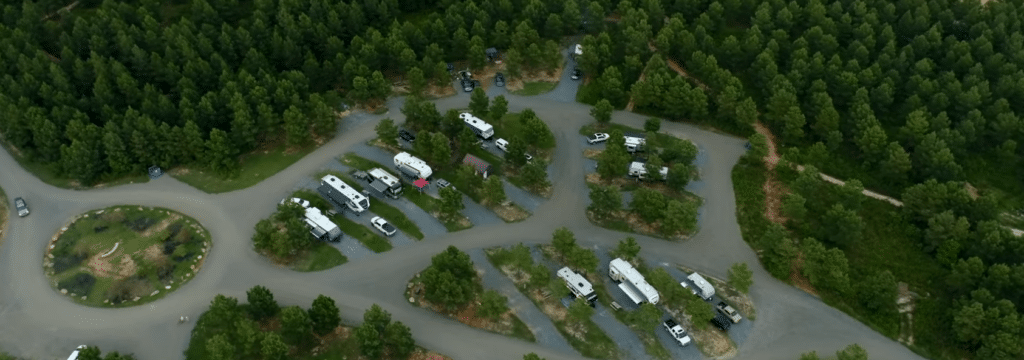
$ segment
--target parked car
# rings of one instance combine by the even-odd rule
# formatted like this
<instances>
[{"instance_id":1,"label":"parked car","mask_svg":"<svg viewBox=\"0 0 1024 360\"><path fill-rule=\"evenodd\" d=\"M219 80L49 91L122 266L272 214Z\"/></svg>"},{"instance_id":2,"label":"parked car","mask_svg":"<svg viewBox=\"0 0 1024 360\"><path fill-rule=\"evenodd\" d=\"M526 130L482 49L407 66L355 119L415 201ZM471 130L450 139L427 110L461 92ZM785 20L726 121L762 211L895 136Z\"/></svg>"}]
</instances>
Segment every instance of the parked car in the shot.
<instances>
[{"instance_id":1,"label":"parked car","mask_svg":"<svg viewBox=\"0 0 1024 360\"><path fill-rule=\"evenodd\" d=\"M589 136L588 136L587 140L589 144L593 144L603 142L608 140L610 136L609 134L605 133L596 133Z\"/></svg>"},{"instance_id":2,"label":"parked car","mask_svg":"<svg viewBox=\"0 0 1024 360\"><path fill-rule=\"evenodd\" d=\"M691 339L686 333L683 327L670 318L663 322L663 326L673 337L681 346L685 346L690 345Z\"/></svg>"},{"instance_id":3,"label":"parked car","mask_svg":"<svg viewBox=\"0 0 1024 360\"><path fill-rule=\"evenodd\" d=\"M495 82L496 86L500 87L504 87L505 85L505 78L503 74L501 73L497 73L495 77Z\"/></svg>"},{"instance_id":4,"label":"parked car","mask_svg":"<svg viewBox=\"0 0 1024 360\"><path fill-rule=\"evenodd\" d=\"M710 321L717 327L723 331L728 331L732 323L729 318L722 314L718 314Z\"/></svg>"},{"instance_id":5,"label":"parked car","mask_svg":"<svg viewBox=\"0 0 1024 360\"><path fill-rule=\"evenodd\" d=\"M394 235L396 231L397 231L395 227L390 224L384 219L378 216L371 219L371 222L373 226L384 234L389 237Z\"/></svg>"},{"instance_id":6,"label":"parked car","mask_svg":"<svg viewBox=\"0 0 1024 360\"><path fill-rule=\"evenodd\" d=\"M306 200L298 198L291 198L290 201L293 203L299 204L300 206L304 208L308 208L310 206L310 202ZM289 200L290 199L286 198L279 203L282 205L289 201Z\"/></svg>"},{"instance_id":7,"label":"parked car","mask_svg":"<svg viewBox=\"0 0 1024 360\"><path fill-rule=\"evenodd\" d=\"M495 140L495 146L499 149L507 152L508 141L502 138L498 138L500 139Z\"/></svg>"},{"instance_id":8,"label":"parked car","mask_svg":"<svg viewBox=\"0 0 1024 360\"><path fill-rule=\"evenodd\" d=\"M464 80L470 80L472 79L472 75L469 71L463 70L461 71L459 71L459 73L460 77Z\"/></svg>"},{"instance_id":9,"label":"parked car","mask_svg":"<svg viewBox=\"0 0 1024 360\"><path fill-rule=\"evenodd\" d=\"M579 80L582 76L583 75L581 70L578 67L574 67L573 70L571 77L572 80Z\"/></svg>"},{"instance_id":10,"label":"parked car","mask_svg":"<svg viewBox=\"0 0 1024 360\"><path fill-rule=\"evenodd\" d=\"M400 138L408 142L414 142L415 138L414 134L404 129L400 129L399 134Z\"/></svg>"},{"instance_id":11,"label":"parked car","mask_svg":"<svg viewBox=\"0 0 1024 360\"><path fill-rule=\"evenodd\" d=\"M473 91L475 87L473 81L467 79L463 79L461 82L461 86L462 86L465 92L471 92Z\"/></svg>"},{"instance_id":12,"label":"parked car","mask_svg":"<svg viewBox=\"0 0 1024 360\"><path fill-rule=\"evenodd\" d=\"M435 181L439 189L447 188L448 187L452 185L447 181L443 179L439 179Z\"/></svg>"},{"instance_id":13,"label":"parked car","mask_svg":"<svg viewBox=\"0 0 1024 360\"><path fill-rule=\"evenodd\" d=\"M17 211L19 217L23 217L29 215L30 212L24 199L20 197L14 199L14 204Z\"/></svg>"},{"instance_id":14,"label":"parked car","mask_svg":"<svg viewBox=\"0 0 1024 360\"><path fill-rule=\"evenodd\" d=\"M717 311L721 314L727 317L734 323L738 323L741 321L742 317L735 309L724 302L719 302L716 306Z\"/></svg>"}]
</instances>

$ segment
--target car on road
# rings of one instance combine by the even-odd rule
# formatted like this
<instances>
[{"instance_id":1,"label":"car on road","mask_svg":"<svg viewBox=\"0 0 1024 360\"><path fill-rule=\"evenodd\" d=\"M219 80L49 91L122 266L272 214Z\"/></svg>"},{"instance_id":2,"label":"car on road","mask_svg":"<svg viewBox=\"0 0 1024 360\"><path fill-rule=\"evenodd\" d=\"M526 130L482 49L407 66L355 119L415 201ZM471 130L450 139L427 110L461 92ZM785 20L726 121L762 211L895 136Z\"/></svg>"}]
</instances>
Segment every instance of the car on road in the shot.
<instances>
[{"instance_id":1,"label":"car on road","mask_svg":"<svg viewBox=\"0 0 1024 360\"><path fill-rule=\"evenodd\" d=\"M30 212L24 199L20 197L14 199L14 205L19 217L23 217L29 215Z\"/></svg>"},{"instance_id":2,"label":"car on road","mask_svg":"<svg viewBox=\"0 0 1024 360\"><path fill-rule=\"evenodd\" d=\"M670 318L663 322L663 326L676 341L682 346L686 346L691 343L691 339L686 333L684 328L680 325Z\"/></svg>"},{"instance_id":3,"label":"car on road","mask_svg":"<svg viewBox=\"0 0 1024 360\"><path fill-rule=\"evenodd\" d=\"M496 86L500 87L504 87L505 85L505 78L503 74L501 73L497 73L495 77L495 82Z\"/></svg>"},{"instance_id":4,"label":"car on road","mask_svg":"<svg viewBox=\"0 0 1024 360\"><path fill-rule=\"evenodd\" d=\"M447 188L448 187L452 185L447 181L443 179L439 179L435 181L439 189Z\"/></svg>"},{"instance_id":5,"label":"car on road","mask_svg":"<svg viewBox=\"0 0 1024 360\"><path fill-rule=\"evenodd\" d=\"M471 92L473 91L475 86L474 85L473 81L467 79L463 79L461 82L461 86L462 86L465 92Z\"/></svg>"},{"instance_id":6,"label":"car on road","mask_svg":"<svg viewBox=\"0 0 1024 360\"><path fill-rule=\"evenodd\" d=\"M293 203L299 204L300 206L304 208L308 208L310 206L310 202L306 200L298 198L291 198L290 201ZM282 205L286 204L289 200L287 197L280 202L281 206Z\"/></svg>"},{"instance_id":7,"label":"car on road","mask_svg":"<svg viewBox=\"0 0 1024 360\"><path fill-rule=\"evenodd\" d=\"M414 134L402 128L399 132L399 137L404 140L408 142L414 142L415 138L416 138Z\"/></svg>"},{"instance_id":8,"label":"car on road","mask_svg":"<svg viewBox=\"0 0 1024 360\"><path fill-rule=\"evenodd\" d=\"M579 80L582 76L583 75L581 70L578 67L574 67L573 70L571 77L572 80Z\"/></svg>"},{"instance_id":9,"label":"car on road","mask_svg":"<svg viewBox=\"0 0 1024 360\"><path fill-rule=\"evenodd\" d=\"M608 140L610 136L608 133L594 133L594 134L587 136L587 140L589 144L593 144L603 142Z\"/></svg>"},{"instance_id":10,"label":"car on road","mask_svg":"<svg viewBox=\"0 0 1024 360\"><path fill-rule=\"evenodd\" d=\"M727 317L734 323L738 323L741 321L742 317L735 309L724 302L719 302L716 306L717 311L721 314Z\"/></svg>"},{"instance_id":11,"label":"car on road","mask_svg":"<svg viewBox=\"0 0 1024 360\"><path fill-rule=\"evenodd\" d=\"M732 323L729 318L721 314L717 314L711 321L716 327L723 331L728 331Z\"/></svg>"},{"instance_id":12,"label":"car on road","mask_svg":"<svg viewBox=\"0 0 1024 360\"><path fill-rule=\"evenodd\" d=\"M377 229L388 237L392 236L396 233L397 229L386 221L386 220L378 216L371 219L371 224Z\"/></svg>"}]
</instances>

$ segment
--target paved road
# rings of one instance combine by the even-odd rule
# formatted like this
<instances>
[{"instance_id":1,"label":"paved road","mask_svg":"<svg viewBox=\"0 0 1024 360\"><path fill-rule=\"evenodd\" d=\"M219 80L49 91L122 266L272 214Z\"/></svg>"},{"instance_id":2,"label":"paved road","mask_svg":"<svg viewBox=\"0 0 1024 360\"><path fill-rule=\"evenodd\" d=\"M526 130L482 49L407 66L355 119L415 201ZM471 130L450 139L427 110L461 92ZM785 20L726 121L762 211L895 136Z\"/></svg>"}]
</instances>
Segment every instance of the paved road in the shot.
<instances>
[{"instance_id":1,"label":"paved road","mask_svg":"<svg viewBox=\"0 0 1024 360\"><path fill-rule=\"evenodd\" d=\"M259 283L273 290L281 303L307 306L319 293L335 298L345 319L360 319L364 310L376 302L410 327L419 344L459 359L521 359L523 353L534 352L548 359L580 359L578 354L480 331L407 304L403 294L406 281L429 264L430 257L450 245L471 249L518 243L547 243L556 227L567 226L584 245L612 246L625 235L591 226L582 212L589 201L584 181L584 161L578 128L591 121L588 106L542 96L527 98L508 94L511 112L530 107L549 123L558 142L552 166L554 197L536 206L530 219L516 224L485 224L457 233L438 235L380 254L371 254L334 269L316 273L296 273L272 264L253 251L250 240L255 224L275 211L275 204L297 184L343 152L373 137L373 124L386 116L402 122L405 118L399 112L403 99L389 100L390 113L378 116L357 114L359 125L345 124L346 132L285 170L248 189L215 195L205 194L168 176L150 182L88 191L65 190L46 185L20 167L7 152L0 152L0 184L11 198L25 196L34 213L25 219L12 216L0 252L0 341L0 347L18 356L53 358L65 357L74 346L87 343L109 350L134 353L144 360L180 360L188 341L190 326L177 324L178 315L198 316L217 293L244 299L245 290ZM861 343L875 359L921 359L909 350L807 294L770 277L758 264L756 256L740 237L730 173L743 151L744 140L705 131L686 124L664 123L664 131L689 138L706 151L707 158L701 169L703 185L695 192L706 199L701 232L685 243L672 243L636 235L649 262L680 263L723 279L730 264L743 261L753 265L755 281L751 294L758 307L758 319L739 351L737 359L793 359L809 349L828 354L853 342ZM197 219L211 232L215 243L204 268L190 283L151 305L115 310L79 306L49 288L41 266L46 241L74 215L96 208L124 203L172 208ZM616 111L614 121L640 128L645 116ZM437 101L438 110L467 106L468 96L460 95Z\"/></svg>"}]
</instances>

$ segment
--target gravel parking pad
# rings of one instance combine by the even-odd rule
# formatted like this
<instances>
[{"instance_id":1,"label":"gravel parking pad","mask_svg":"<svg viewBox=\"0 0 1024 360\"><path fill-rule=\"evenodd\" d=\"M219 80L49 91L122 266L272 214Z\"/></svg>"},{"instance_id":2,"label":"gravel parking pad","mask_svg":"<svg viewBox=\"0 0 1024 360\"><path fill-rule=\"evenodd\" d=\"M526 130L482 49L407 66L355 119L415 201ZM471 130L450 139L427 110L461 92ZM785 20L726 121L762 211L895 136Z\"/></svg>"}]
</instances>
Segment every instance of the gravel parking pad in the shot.
<instances>
[{"instance_id":1,"label":"gravel parking pad","mask_svg":"<svg viewBox=\"0 0 1024 360\"><path fill-rule=\"evenodd\" d=\"M583 79L577 80L572 80L571 77L573 67L577 65L575 62L567 57L568 51L563 49L562 53L566 58L566 62L563 68L559 83L557 85L554 89L547 93L538 95L536 96L561 102L576 102L576 95Z\"/></svg>"},{"instance_id":2,"label":"gravel parking pad","mask_svg":"<svg viewBox=\"0 0 1024 360\"><path fill-rule=\"evenodd\" d=\"M502 180L507 199L519 205L532 213L539 205L543 203L544 199L536 196L528 192L513 185L503 178Z\"/></svg>"},{"instance_id":3,"label":"gravel parking pad","mask_svg":"<svg viewBox=\"0 0 1024 360\"><path fill-rule=\"evenodd\" d=\"M339 242L327 242L332 246L333 246L343 253L350 261L354 260L374 254L374 252L365 247L358 240L347 234L344 234Z\"/></svg>"},{"instance_id":4,"label":"gravel parking pad","mask_svg":"<svg viewBox=\"0 0 1024 360\"><path fill-rule=\"evenodd\" d=\"M505 222L492 211L481 205L475 202L465 194L462 194L463 198L463 203L465 207L462 212L471 221L474 226L489 225L503 223Z\"/></svg>"},{"instance_id":5,"label":"gravel parking pad","mask_svg":"<svg viewBox=\"0 0 1024 360\"><path fill-rule=\"evenodd\" d=\"M591 318L597 326L603 330L616 344L619 348L621 352L625 354L627 359L651 359L651 356L647 354L643 344L636 333L627 326L620 322L615 317L610 311L614 311L603 306L603 304L596 304L595 314Z\"/></svg>"},{"instance_id":6,"label":"gravel parking pad","mask_svg":"<svg viewBox=\"0 0 1024 360\"><path fill-rule=\"evenodd\" d=\"M575 354L579 354L566 340L557 329L549 317L539 310L530 299L518 291L513 282L498 269L494 268L488 260L482 249L475 249L466 251L476 266L483 270L482 282L485 289L494 289L508 298L508 305L523 322L533 331L538 344Z\"/></svg>"},{"instance_id":7,"label":"gravel parking pad","mask_svg":"<svg viewBox=\"0 0 1024 360\"><path fill-rule=\"evenodd\" d=\"M415 204L404 198L394 199L376 198L402 211L406 216L409 219L419 227L420 231L424 234L424 238L444 234L448 231L441 222L419 207ZM416 191L418 190L406 188L406 191Z\"/></svg>"},{"instance_id":8,"label":"gravel parking pad","mask_svg":"<svg viewBox=\"0 0 1024 360\"><path fill-rule=\"evenodd\" d=\"M736 344L737 348L741 347L743 343L747 340L752 330L753 326L752 322L746 318L745 313L744 316L740 323L732 325L727 333L727 334ZM689 276L683 271L673 266L669 266L666 264L658 264L657 266L663 268L679 282L687 282L691 288L695 288L694 283L685 277ZM708 302L713 306L722 300L716 295Z\"/></svg>"},{"instance_id":9,"label":"gravel parking pad","mask_svg":"<svg viewBox=\"0 0 1024 360\"><path fill-rule=\"evenodd\" d=\"M655 336L670 353L673 360L699 360L703 358L702 354L691 337L691 343L684 347L679 345L677 342L660 323L658 328L655 332ZM663 321L668 318L667 313L661 320ZM690 329L684 329L689 333Z\"/></svg>"}]
</instances>

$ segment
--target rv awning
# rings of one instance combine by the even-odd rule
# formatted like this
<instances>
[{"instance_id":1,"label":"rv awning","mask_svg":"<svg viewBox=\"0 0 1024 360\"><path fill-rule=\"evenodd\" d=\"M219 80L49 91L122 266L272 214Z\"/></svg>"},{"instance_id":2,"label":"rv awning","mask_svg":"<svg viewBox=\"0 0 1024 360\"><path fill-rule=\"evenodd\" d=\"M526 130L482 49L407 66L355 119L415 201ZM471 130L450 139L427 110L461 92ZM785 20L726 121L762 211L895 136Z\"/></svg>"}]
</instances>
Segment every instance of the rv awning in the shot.
<instances>
[{"instance_id":1,"label":"rv awning","mask_svg":"<svg viewBox=\"0 0 1024 360\"><path fill-rule=\"evenodd\" d=\"M469 165L473 167L476 171L481 172L485 172L489 171L490 164L485 161L474 156L469 154L467 154L463 160L463 164Z\"/></svg>"},{"instance_id":2,"label":"rv awning","mask_svg":"<svg viewBox=\"0 0 1024 360\"><path fill-rule=\"evenodd\" d=\"M630 284L624 281L618 284L618 287L623 290L623 291L635 304L640 305L645 301L643 297L637 293L635 291Z\"/></svg>"},{"instance_id":3,"label":"rv awning","mask_svg":"<svg viewBox=\"0 0 1024 360\"><path fill-rule=\"evenodd\" d=\"M388 188L386 184L379 180L375 180L368 185L375 190L380 193L384 193Z\"/></svg>"},{"instance_id":4,"label":"rv awning","mask_svg":"<svg viewBox=\"0 0 1024 360\"><path fill-rule=\"evenodd\" d=\"M323 238L327 233L326 231L319 227L313 227L310 229L310 233L315 237L319 239Z\"/></svg>"}]
</instances>

